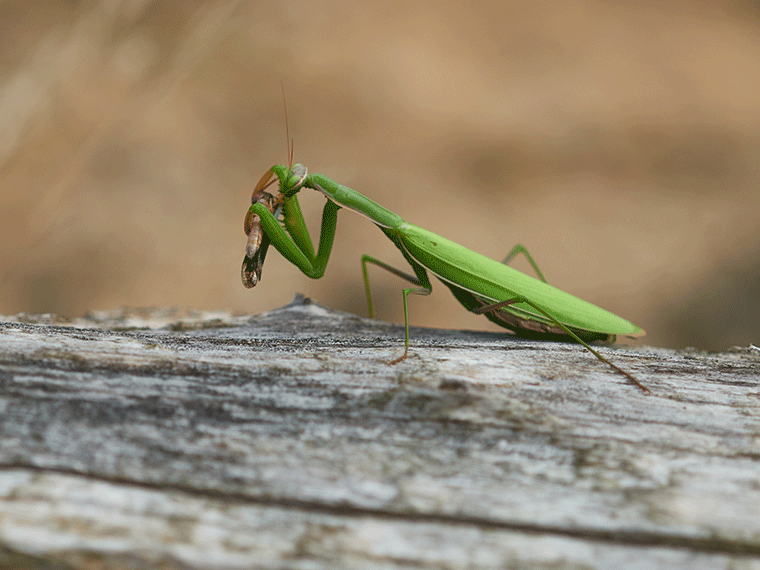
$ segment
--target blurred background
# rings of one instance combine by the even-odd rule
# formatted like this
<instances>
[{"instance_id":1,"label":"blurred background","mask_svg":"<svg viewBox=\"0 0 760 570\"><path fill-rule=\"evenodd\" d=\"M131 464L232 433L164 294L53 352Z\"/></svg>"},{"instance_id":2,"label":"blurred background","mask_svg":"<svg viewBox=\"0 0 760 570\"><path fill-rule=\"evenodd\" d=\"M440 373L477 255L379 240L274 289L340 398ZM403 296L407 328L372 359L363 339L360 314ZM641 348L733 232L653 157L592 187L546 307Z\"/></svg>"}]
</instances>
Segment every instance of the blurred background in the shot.
<instances>
[{"instance_id":1,"label":"blurred background","mask_svg":"<svg viewBox=\"0 0 760 570\"><path fill-rule=\"evenodd\" d=\"M499 260L518 242L528 247L550 283L630 319L647 330L646 344L719 350L760 340L760 5L752 0L667 1L615 0L456 1L332 0L182 2L145 0L1 0L0 5L0 314L52 312L70 317L123 306L168 306L256 313L283 306L299 291L332 308L367 315L358 257L365 252L403 268L401 256L375 226L348 210L340 213L335 249L324 278L312 282L270 248L260 285L245 290L239 274L246 239L242 226L254 184L273 163L287 163L281 80L285 87L295 161L365 194L410 221ZM418 326L498 330L484 318L465 313L443 285L434 281L434 295L411 300L411 321ZM400 280L378 269L372 275L378 318L403 323ZM313 192L301 200L316 233L324 198ZM521 258L513 266L528 271Z\"/></svg>"}]
</instances>

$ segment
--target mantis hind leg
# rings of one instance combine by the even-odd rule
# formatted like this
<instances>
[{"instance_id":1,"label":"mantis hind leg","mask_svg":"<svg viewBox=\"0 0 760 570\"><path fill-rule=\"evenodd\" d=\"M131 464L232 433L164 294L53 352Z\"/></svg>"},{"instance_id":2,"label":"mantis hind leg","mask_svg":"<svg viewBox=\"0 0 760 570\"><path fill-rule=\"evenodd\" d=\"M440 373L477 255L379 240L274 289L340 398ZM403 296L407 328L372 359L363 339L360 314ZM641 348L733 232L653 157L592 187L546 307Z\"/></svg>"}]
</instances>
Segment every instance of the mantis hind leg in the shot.
<instances>
[{"instance_id":1,"label":"mantis hind leg","mask_svg":"<svg viewBox=\"0 0 760 570\"><path fill-rule=\"evenodd\" d=\"M407 358L409 347L409 328L408 305L408 294L425 295L429 295L432 291L429 282L425 284L416 276L400 270L382 261L367 255L363 255L361 259L364 282L368 305L369 318L374 318L374 309L372 301L367 268L367 264L371 263L417 286L414 288L406 288L402 290L405 323L405 349L402 356L390 362L389 364L395 364Z\"/></svg>"},{"instance_id":2,"label":"mantis hind leg","mask_svg":"<svg viewBox=\"0 0 760 570\"><path fill-rule=\"evenodd\" d=\"M535 271L539 279L547 284L547 281L537 264L524 246L520 244L516 244L513 248L501 262L503 264L508 265L513 258L522 253Z\"/></svg>"},{"instance_id":3,"label":"mantis hind leg","mask_svg":"<svg viewBox=\"0 0 760 570\"><path fill-rule=\"evenodd\" d=\"M562 329L572 338L600 360L605 363L624 376L646 393L651 393L650 389L631 374L604 357L565 325L558 320L549 313L528 299L521 297L517 297L506 300L493 304L473 309L474 313L482 314L497 310L509 305L522 302L529 305L541 313Z\"/></svg>"}]
</instances>

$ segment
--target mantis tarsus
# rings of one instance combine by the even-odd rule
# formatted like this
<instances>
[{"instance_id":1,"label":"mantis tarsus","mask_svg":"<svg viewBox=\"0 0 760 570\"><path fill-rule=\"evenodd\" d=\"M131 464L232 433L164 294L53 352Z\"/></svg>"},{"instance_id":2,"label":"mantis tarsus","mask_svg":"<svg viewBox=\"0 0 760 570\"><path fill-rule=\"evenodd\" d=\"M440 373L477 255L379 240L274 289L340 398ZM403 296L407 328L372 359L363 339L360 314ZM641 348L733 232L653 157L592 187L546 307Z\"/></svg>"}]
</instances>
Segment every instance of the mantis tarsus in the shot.
<instances>
[{"instance_id":1,"label":"mantis tarsus","mask_svg":"<svg viewBox=\"0 0 760 570\"><path fill-rule=\"evenodd\" d=\"M270 243L289 261L310 278L318 279L324 275L334 241L338 210L343 207L356 211L377 225L398 248L413 270L412 275L365 254L361 260L370 318L374 315L366 264L374 264L412 283L414 287L402 290L405 322L405 349L403 355L390 364L396 363L407 357L409 348L408 294L428 295L432 290L428 271L442 281L466 309L484 315L493 322L523 337L551 340L574 340L646 392L651 391L632 375L611 362L587 343L595 341L614 342L615 335L638 336L645 334L642 329L622 318L548 284L530 255L520 244L500 263L406 221L363 195L320 174L308 174L305 166L297 164L292 166L276 165L267 171L255 187L244 226L248 239L242 270L243 284L250 289L260 280L264 259ZM317 190L328 198L323 210L319 244L316 255L296 195L303 187ZM518 253L524 254L535 270L539 280L506 265ZM273 182L279 182L280 193L276 197L265 190Z\"/></svg>"}]
</instances>

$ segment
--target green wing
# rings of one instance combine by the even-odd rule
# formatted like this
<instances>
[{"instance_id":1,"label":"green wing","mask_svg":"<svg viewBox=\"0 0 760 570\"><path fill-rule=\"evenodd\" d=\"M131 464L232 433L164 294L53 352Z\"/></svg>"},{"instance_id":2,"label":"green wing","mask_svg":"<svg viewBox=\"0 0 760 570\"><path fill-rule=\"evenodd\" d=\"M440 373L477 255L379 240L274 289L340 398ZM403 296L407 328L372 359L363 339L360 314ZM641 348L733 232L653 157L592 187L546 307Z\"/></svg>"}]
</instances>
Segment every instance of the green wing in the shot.
<instances>
[{"instance_id":1,"label":"green wing","mask_svg":"<svg viewBox=\"0 0 760 570\"><path fill-rule=\"evenodd\" d=\"M528 298L569 328L604 335L622 335L637 336L645 333L641 328L614 314L519 271L415 225L403 222L394 229L407 252L422 265L447 284L458 299L469 309L473 308L471 298L465 292L470 293L475 300L482 301L475 306L495 303L517 297ZM529 323L537 323L549 327L554 326L552 322L525 303L516 303L499 310L515 317L514 321L524 323L517 328L531 328ZM498 324L511 328L515 328L492 318Z\"/></svg>"}]
</instances>

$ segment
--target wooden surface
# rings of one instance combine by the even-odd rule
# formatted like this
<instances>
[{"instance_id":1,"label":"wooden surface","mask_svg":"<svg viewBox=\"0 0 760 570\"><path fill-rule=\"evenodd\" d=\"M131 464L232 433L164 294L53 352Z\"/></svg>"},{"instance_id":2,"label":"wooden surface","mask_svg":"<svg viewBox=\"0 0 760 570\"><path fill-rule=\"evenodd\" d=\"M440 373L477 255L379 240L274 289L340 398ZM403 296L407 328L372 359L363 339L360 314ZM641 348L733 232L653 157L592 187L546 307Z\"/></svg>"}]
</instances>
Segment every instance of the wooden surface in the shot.
<instances>
[{"instance_id":1,"label":"wooden surface","mask_svg":"<svg viewBox=\"0 0 760 570\"><path fill-rule=\"evenodd\" d=\"M524 342L496 333L412 329L413 357L393 367L386 364L402 350L403 327L327 310L305 299L256 317L152 311L91 315L90 319L60 326L45 317L20 316L0 323L0 568L760 568L760 351L752 348L716 355L653 349L599 349L650 386L654 394L646 395L574 344Z\"/></svg>"}]
</instances>

